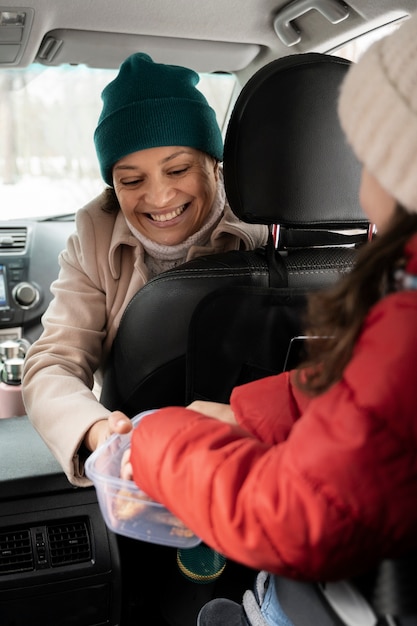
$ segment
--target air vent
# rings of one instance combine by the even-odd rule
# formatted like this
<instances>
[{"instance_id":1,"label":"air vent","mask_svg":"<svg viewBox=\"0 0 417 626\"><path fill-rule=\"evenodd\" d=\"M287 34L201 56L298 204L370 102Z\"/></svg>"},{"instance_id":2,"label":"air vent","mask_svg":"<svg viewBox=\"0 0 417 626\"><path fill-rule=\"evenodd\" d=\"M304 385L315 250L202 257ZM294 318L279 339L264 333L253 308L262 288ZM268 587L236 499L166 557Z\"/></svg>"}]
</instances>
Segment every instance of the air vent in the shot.
<instances>
[{"instance_id":1,"label":"air vent","mask_svg":"<svg viewBox=\"0 0 417 626\"><path fill-rule=\"evenodd\" d=\"M54 567L87 561L91 561L91 549L88 531L86 521L69 521L54 525L49 525L47 528L51 566Z\"/></svg>"},{"instance_id":2,"label":"air vent","mask_svg":"<svg viewBox=\"0 0 417 626\"><path fill-rule=\"evenodd\" d=\"M34 570L32 549L29 529L13 530L0 533L0 574L7 574Z\"/></svg>"},{"instance_id":3,"label":"air vent","mask_svg":"<svg viewBox=\"0 0 417 626\"><path fill-rule=\"evenodd\" d=\"M5 253L16 253L24 251L26 246L27 238L27 227L2 227L0 230L0 254Z\"/></svg>"}]
</instances>

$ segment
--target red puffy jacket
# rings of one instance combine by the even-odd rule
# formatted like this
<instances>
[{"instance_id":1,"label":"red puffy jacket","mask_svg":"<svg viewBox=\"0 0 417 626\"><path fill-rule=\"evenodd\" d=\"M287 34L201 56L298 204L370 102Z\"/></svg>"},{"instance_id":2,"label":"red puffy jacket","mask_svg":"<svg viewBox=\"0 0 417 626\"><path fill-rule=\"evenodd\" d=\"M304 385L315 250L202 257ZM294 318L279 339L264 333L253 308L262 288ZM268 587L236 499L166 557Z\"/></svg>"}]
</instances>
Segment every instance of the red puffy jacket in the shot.
<instances>
[{"instance_id":1,"label":"red puffy jacket","mask_svg":"<svg viewBox=\"0 0 417 626\"><path fill-rule=\"evenodd\" d=\"M317 398L310 400L292 385L292 374L285 373L235 388L230 402L240 426L232 426L179 407L164 408L144 418L133 433L131 458L135 481L151 496L164 504L210 546L229 557L251 567L290 577L314 580L329 580L352 575L383 557L395 555L417 543L417 291L409 290L390 294L375 305L368 315L352 358L339 382ZM417 275L417 241L416 237L408 244L409 270Z\"/></svg>"}]
</instances>

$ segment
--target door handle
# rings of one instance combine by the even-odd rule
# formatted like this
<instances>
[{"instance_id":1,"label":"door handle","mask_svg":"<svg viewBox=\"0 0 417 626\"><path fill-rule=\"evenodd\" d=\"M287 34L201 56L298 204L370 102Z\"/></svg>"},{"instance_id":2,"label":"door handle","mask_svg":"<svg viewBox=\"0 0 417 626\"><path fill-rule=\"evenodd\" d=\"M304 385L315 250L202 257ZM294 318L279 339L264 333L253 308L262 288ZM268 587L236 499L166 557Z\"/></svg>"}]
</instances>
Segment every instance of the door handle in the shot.
<instances>
[{"instance_id":1,"label":"door handle","mask_svg":"<svg viewBox=\"0 0 417 626\"><path fill-rule=\"evenodd\" d=\"M312 9L319 11L329 22L336 24L346 19L349 15L349 7L338 0L295 0L279 11L274 20L274 28L277 35L286 46L290 47L300 42L301 38L301 34L298 28L296 28L292 22Z\"/></svg>"}]
</instances>

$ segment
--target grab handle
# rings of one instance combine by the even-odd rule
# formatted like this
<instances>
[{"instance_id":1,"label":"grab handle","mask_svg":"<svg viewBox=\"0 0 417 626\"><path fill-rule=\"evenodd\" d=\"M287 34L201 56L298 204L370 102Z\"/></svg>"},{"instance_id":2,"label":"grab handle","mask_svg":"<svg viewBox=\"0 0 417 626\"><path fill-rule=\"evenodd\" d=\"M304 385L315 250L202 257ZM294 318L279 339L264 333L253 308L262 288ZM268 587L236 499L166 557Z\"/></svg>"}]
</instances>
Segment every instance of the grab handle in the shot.
<instances>
[{"instance_id":1,"label":"grab handle","mask_svg":"<svg viewBox=\"0 0 417 626\"><path fill-rule=\"evenodd\" d=\"M349 15L349 9L347 5L337 0L295 0L279 11L274 21L274 28L277 35L286 46L291 47L301 41L301 34L298 28L296 28L292 22L314 8L321 13L329 22L336 24L346 19Z\"/></svg>"}]
</instances>

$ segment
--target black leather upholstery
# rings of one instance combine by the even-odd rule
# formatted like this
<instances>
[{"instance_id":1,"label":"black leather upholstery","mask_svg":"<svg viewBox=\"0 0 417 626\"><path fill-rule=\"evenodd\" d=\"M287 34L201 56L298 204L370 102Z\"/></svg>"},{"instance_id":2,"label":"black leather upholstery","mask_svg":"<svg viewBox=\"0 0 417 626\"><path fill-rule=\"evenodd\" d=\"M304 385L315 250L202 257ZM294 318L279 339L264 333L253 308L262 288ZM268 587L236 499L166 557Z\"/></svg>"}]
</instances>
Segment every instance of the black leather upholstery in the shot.
<instances>
[{"instance_id":1,"label":"black leather upholstery","mask_svg":"<svg viewBox=\"0 0 417 626\"><path fill-rule=\"evenodd\" d=\"M110 408L122 410L131 416L143 410L170 405L182 405L186 403L186 358L189 327L196 304L206 295L222 287L228 288L239 285L268 287L268 269L263 256L253 252L236 252L200 258L176 269L165 272L150 281L133 297L122 318L119 330L114 342L111 358L104 380L101 401Z\"/></svg>"},{"instance_id":2,"label":"black leather upholstery","mask_svg":"<svg viewBox=\"0 0 417 626\"><path fill-rule=\"evenodd\" d=\"M305 304L305 289L242 287L233 285L229 288L223 288L209 294L196 306L189 328L186 367L186 401L190 402L195 399L200 399L227 402L234 387L284 370L290 339L302 333L301 319Z\"/></svg>"},{"instance_id":3,"label":"black leather upholstery","mask_svg":"<svg viewBox=\"0 0 417 626\"><path fill-rule=\"evenodd\" d=\"M226 193L234 213L243 221L292 227L325 228L345 227L347 223L361 227L366 223L358 198L360 167L346 142L338 120L337 103L340 84L350 64L347 60L320 54L311 53L290 56L270 63L256 73L243 89L236 103L226 134L224 156L224 169Z\"/></svg>"},{"instance_id":4,"label":"black leather upholstery","mask_svg":"<svg viewBox=\"0 0 417 626\"><path fill-rule=\"evenodd\" d=\"M243 220L281 226L280 250L276 251L271 243L263 249L202 257L155 277L135 295L123 315L104 382L101 400L108 408L124 410L130 416L142 410L175 404L183 405L197 397L226 402L233 386L281 370L289 339L302 330L302 314L306 292L333 283L341 273L350 270L354 259L357 236L329 233L329 229L359 229L362 237L368 224L358 204L360 167L344 140L337 118L336 107L339 86L349 66L347 61L319 54L302 54L275 61L259 71L242 90L231 117L225 141L224 178L231 209Z\"/></svg>"}]
</instances>

